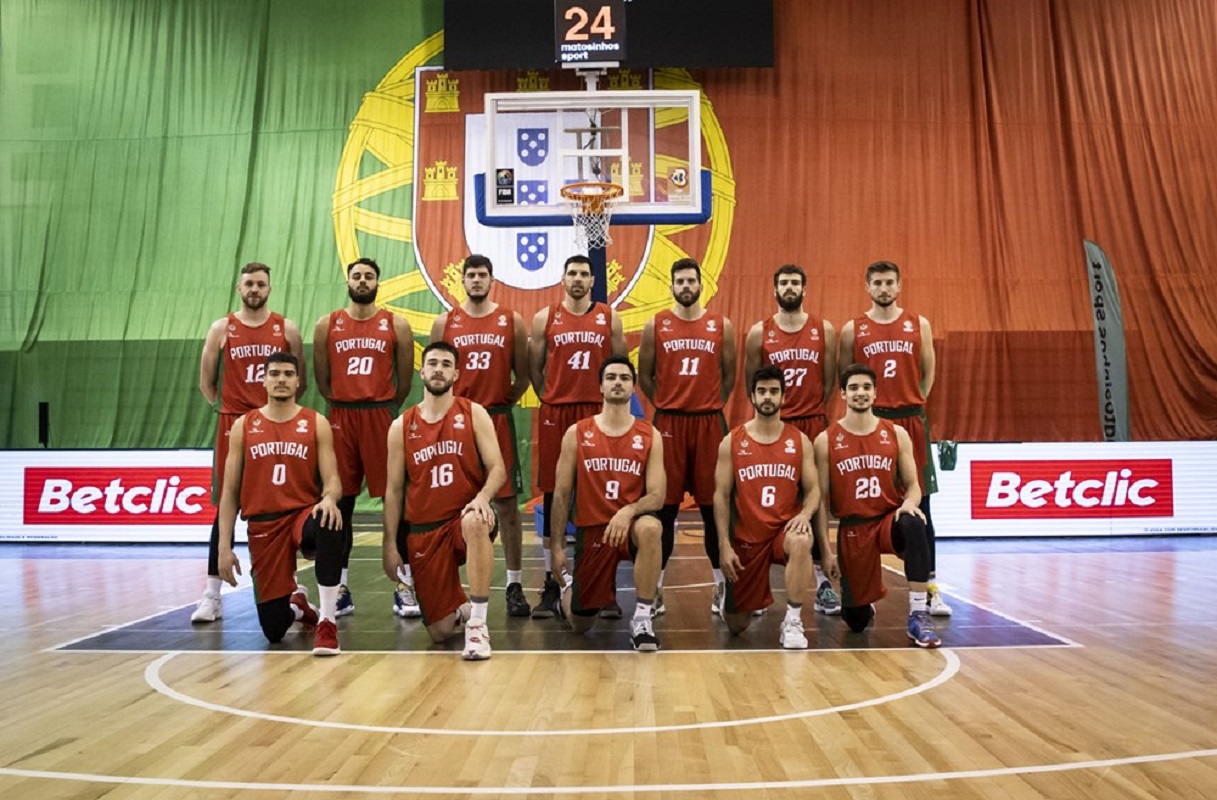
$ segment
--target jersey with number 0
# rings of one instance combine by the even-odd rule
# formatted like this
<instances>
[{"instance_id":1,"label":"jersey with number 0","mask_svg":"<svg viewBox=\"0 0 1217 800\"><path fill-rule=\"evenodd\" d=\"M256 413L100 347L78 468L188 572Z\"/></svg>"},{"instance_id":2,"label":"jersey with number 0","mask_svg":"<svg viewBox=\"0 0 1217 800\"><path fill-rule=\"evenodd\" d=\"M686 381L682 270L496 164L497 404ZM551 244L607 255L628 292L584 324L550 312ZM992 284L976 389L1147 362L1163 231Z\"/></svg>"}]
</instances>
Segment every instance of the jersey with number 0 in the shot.
<instances>
[{"instance_id":1,"label":"jersey with number 0","mask_svg":"<svg viewBox=\"0 0 1217 800\"><path fill-rule=\"evenodd\" d=\"M263 382L266 358L275 353L290 350L285 335L285 319L281 314L271 313L267 321L259 326L249 327L239 320L234 312L227 316L225 341L222 350L222 376L220 398L222 413L243 414L265 405L268 398Z\"/></svg>"},{"instance_id":2,"label":"jersey with number 0","mask_svg":"<svg viewBox=\"0 0 1217 800\"><path fill-rule=\"evenodd\" d=\"M877 323L865 315L854 320L854 343L853 362L868 365L876 374L876 397L874 405L879 408L895 408L925 404L925 397L921 390L921 332L919 316L905 310L891 323Z\"/></svg>"},{"instance_id":3,"label":"jersey with number 0","mask_svg":"<svg viewBox=\"0 0 1217 800\"><path fill-rule=\"evenodd\" d=\"M896 427L891 421L879 419L877 428L868 435L852 434L836 421L827 429L830 495L831 509L838 518L857 517L868 519L878 518L900 506L903 495L896 485L898 454Z\"/></svg>"},{"instance_id":4,"label":"jersey with number 0","mask_svg":"<svg viewBox=\"0 0 1217 800\"><path fill-rule=\"evenodd\" d=\"M576 422L576 477L573 521L577 527L606 526L620 509L641 499L646 491L646 466L652 446L654 429L651 423L638 419L624 435L611 436L602 431L592 416Z\"/></svg>"},{"instance_id":5,"label":"jersey with number 0","mask_svg":"<svg viewBox=\"0 0 1217 800\"><path fill-rule=\"evenodd\" d=\"M774 365L784 372L784 398L781 410L781 419L791 419L825 414L823 370L825 341L823 320L809 316L803 326L795 332L787 332L780 327L772 316L762 322L761 341L761 363Z\"/></svg>"},{"instance_id":6,"label":"jersey with number 0","mask_svg":"<svg viewBox=\"0 0 1217 800\"><path fill-rule=\"evenodd\" d=\"M459 374L453 390L457 396L469 398L486 407L499 407L511 405L515 325L513 312L501 306L495 312L481 317L472 317L459 307L452 310L448 315L441 338L458 349L459 357L458 364Z\"/></svg>"},{"instance_id":7,"label":"jersey with number 0","mask_svg":"<svg viewBox=\"0 0 1217 800\"><path fill-rule=\"evenodd\" d=\"M385 309L380 309L368 320L355 320L343 308L330 313L327 346L332 401L353 403L393 401L396 393L394 381L397 340L392 313Z\"/></svg>"},{"instance_id":8,"label":"jersey with number 0","mask_svg":"<svg viewBox=\"0 0 1217 800\"><path fill-rule=\"evenodd\" d=\"M293 418L285 422L274 422L266 418L259 409L247 413L243 419L244 461L240 493L240 510L243 518L271 514L284 514L314 505L320 501L320 485L316 447L317 412L302 406Z\"/></svg>"},{"instance_id":9,"label":"jersey with number 0","mask_svg":"<svg viewBox=\"0 0 1217 800\"><path fill-rule=\"evenodd\" d=\"M447 521L456 517L485 485L485 472L476 445L471 400L457 397L443 418L435 422L427 422L417 405L402 414L402 429L407 483L405 518L412 524L427 524Z\"/></svg>"},{"instance_id":10,"label":"jersey with number 0","mask_svg":"<svg viewBox=\"0 0 1217 800\"><path fill-rule=\"evenodd\" d=\"M707 412L720 410L723 406L721 391L721 369L724 317L720 314L707 312L699 319L690 321L681 319L672 310L663 310L654 317L654 328L656 387L655 406L660 409L690 412Z\"/></svg>"},{"instance_id":11,"label":"jersey with number 0","mask_svg":"<svg viewBox=\"0 0 1217 800\"><path fill-rule=\"evenodd\" d=\"M601 363L612 354L611 308L603 303L593 303L585 314L573 314L559 302L549 308L545 332L547 353L545 363L546 374L543 401L549 405L601 402L598 374Z\"/></svg>"},{"instance_id":12,"label":"jersey with number 0","mask_svg":"<svg viewBox=\"0 0 1217 800\"><path fill-rule=\"evenodd\" d=\"M801 432L794 426L785 422L778 438L772 443L761 443L751 436L743 424L730 432L735 517L732 532L733 538L753 542L767 541L782 529L801 510L802 468L804 455Z\"/></svg>"}]
</instances>

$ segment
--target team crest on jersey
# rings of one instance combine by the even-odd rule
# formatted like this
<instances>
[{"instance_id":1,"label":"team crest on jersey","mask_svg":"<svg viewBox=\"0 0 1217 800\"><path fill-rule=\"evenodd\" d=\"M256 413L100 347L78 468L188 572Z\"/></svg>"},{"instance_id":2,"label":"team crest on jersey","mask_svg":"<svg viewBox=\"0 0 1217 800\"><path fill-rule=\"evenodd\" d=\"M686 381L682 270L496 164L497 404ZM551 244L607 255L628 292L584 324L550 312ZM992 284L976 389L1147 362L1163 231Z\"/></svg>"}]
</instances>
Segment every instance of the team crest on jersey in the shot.
<instances>
[{"instance_id":1,"label":"team crest on jersey","mask_svg":"<svg viewBox=\"0 0 1217 800\"><path fill-rule=\"evenodd\" d=\"M834 445L834 449L848 449L848 445L844 441L844 434L839 431L835 438L836 440Z\"/></svg>"},{"instance_id":2,"label":"team crest on jersey","mask_svg":"<svg viewBox=\"0 0 1217 800\"><path fill-rule=\"evenodd\" d=\"M637 434L633 436L633 441L632 448L638 450L643 450L643 437Z\"/></svg>"},{"instance_id":3,"label":"team crest on jersey","mask_svg":"<svg viewBox=\"0 0 1217 800\"><path fill-rule=\"evenodd\" d=\"M772 341L776 339L776 334L775 330L771 329L768 332L768 338L771 342Z\"/></svg>"},{"instance_id":4,"label":"team crest on jersey","mask_svg":"<svg viewBox=\"0 0 1217 800\"><path fill-rule=\"evenodd\" d=\"M389 322L387 318L382 318L379 323L379 330L383 331L387 331Z\"/></svg>"},{"instance_id":5,"label":"team crest on jersey","mask_svg":"<svg viewBox=\"0 0 1217 800\"><path fill-rule=\"evenodd\" d=\"M903 331L909 333L913 332L913 328L911 320L904 320Z\"/></svg>"},{"instance_id":6,"label":"team crest on jersey","mask_svg":"<svg viewBox=\"0 0 1217 800\"><path fill-rule=\"evenodd\" d=\"M793 454L796 452L795 448L794 439L787 439L785 442L785 453L789 454Z\"/></svg>"},{"instance_id":7,"label":"team crest on jersey","mask_svg":"<svg viewBox=\"0 0 1217 800\"><path fill-rule=\"evenodd\" d=\"M454 416L453 428L458 429L465 429L465 416L461 413L459 413Z\"/></svg>"},{"instance_id":8,"label":"team crest on jersey","mask_svg":"<svg viewBox=\"0 0 1217 800\"><path fill-rule=\"evenodd\" d=\"M552 325L556 326L564 324L562 320L562 312L563 311L559 310L554 313L552 320Z\"/></svg>"},{"instance_id":9,"label":"team crest on jersey","mask_svg":"<svg viewBox=\"0 0 1217 800\"><path fill-rule=\"evenodd\" d=\"M818 328L812 327L809 332L809 338L813 340L819 340L820 336Z\"/></svg>"},{"instance_id":10,"label":"team crest on jersey","mask_svg":"<svg viewBox=\"0 0 1217 800\"><path fill-rule=\"evenodd\" d=\"M705 329L709 332L717 332L716 320L711 319L706 322Z\"/></svg>"},{"instance_id":11,"label":"team crest on jersey","mask_svg":"<svg viewBox=\"0 0 1217 800\"><path fill-rule=\"evenodd\" d=\"M228 330L231 331L236 331L236 325L230 323L228 326Z\"/></svg>"},{"instance_id":12,"label":"team crest on jersey","mask_svg":"<svg viewBox=\"0 0 1217 800\"><path fill-rule=\"evenodd\" d=\"M598 325L604 325L606 321L605 319L605 315L603 312L599 312L596 317L595 324Z\"/></svg>"},{"instance_id":13,"label":"team crest on jersey","mask_svg":"<svg viewBox=\"0 0 1217 800\"><path fill-rule=\"evenodd\" d=\"M665 317L662 322L662 327L665 329L671 329L671 319Z\"/></svg>"},{"instance_id":14,"label":"team crest on jersey","mask_svg":"<svg viewBox=\"0 0 1217 800\"><path fill-rule=\"evenodd\" d=\"M274 325L273 323L273 330L275 334L279 334L281 329L279 324L275 323Z\"/></svg>"},{"instance_id":15,"label":"team crest on jersey","mask_svg":"<svg viewBox=\"0 0 1217 800\"><path fill-rule=\"evenodd\" d=\"M308 419L300 419L297 424L296 431L298 433L308 433Z\"/></svg>"},{"instance_id":16,"label":"team crest on jersey","mask_svg":"<svg viewBox=\"0 0 1217 800\"><path fill-rule=\"evenodd\" d=\"M251 425L255 430L259 429L262 421L259 416L254 416L252 419Z\"/></svg>"},{"instance_id":17,"label":"team crest on jersey","mask_svg":"<svg viewBox=\"0 0 1217 800\"><path fill-rule=\"evenodd\" d=\"M888 433L886 429L880 429L879 434L880 432L880 439L884 444L888 443L889 439Z\"/></svg>"},{"instance_id":18,"label":"team crest on jersey","mask_svg":"<svg viewBox=\"0 0 1217 800\"><path fill-rule=\"evenodd\" d=\"M507 319L505 314L500 314L497 321L497 325L500 327L506 327L508 324Z\"/></svg>"},{"instance_id":19,"label":"team crest on jersey","mask_svg":"<svg viewBox=\"0 0 1217 800\"><path fill-rule=\"evenodd\" d=\"M858 335L869 335L868 324L864 322L859 325L858 330Z\"/></svg>"},{"instance_id":20,"label":"team crest on jersey","mask_svg":"<svg viewBox=\"0 0 1217 800\"><path fill-rule=\"evenodd\" d=\"M750 452L748 449L749 444L749 440L746 436L742 436L740 440L740 444L739 445L740 449L737 454L743 456L749 456Z\"/></svg>"},{"instance_id":21,"label":"team crest on jersey","mask_svg":"<svg viewBox=\"0 0 1217 800\"><path fill-rule=\"evenodd\" d=\"M335 317L334 327L340 330L344 328L345 324L345 318L342 314Z\"/></svg>"}]
</instances>

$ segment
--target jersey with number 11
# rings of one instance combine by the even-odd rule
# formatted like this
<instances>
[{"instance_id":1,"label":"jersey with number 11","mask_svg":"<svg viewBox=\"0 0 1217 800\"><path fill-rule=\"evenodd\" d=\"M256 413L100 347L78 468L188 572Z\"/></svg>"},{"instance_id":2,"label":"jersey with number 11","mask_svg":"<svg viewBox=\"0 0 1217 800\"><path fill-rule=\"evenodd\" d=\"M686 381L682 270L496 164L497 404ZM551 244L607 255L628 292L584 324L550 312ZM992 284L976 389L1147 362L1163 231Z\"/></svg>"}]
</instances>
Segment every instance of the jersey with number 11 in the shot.
<instances>
[{"instance_id":1,"label":"jersey with number 11","mask_svg":"<svg viewBox=\"0 0 1217 800\"><path fill-rule=\"evenodd\" d=\"M630 429L620 436L610 436L601 429L592 416L576 422L576 477L573 521L577 527L606 526L620 509L641 499L646 491L646 467L654 436L654 427L646 420L635 420Z\"/></svg>"},{"instance_id":2,"label":"jersey with number 11","mask_svg":"<svg viewBox=\"0 0 1217 800\"><path fill-rule=\"evenodd\" d=\"M397 339L392 313L382 308L367 320L355 320L343 308L330 313L327 343L331 388L330 400L349 403L388 402L394 399L396 390L394 382Z\"/></svg>"},{"instance_id":3,"label":"jersey with number 11","mask_svg":"<svg viewBox=\"0 0 1217 800\"><path fill-rule=\"evenodd\" d=\"M485 485L485 473L476 445L471 400L455 396L453 404L443 418L433 422L425 420L418 405L410 408L402 414L402 431L407 482L405 517L413 525L446 522L456 517Z\"/></svg>"},{"instance_id":4,"label":"jersey with number 11","mask_svg":"<svg viewBox=\"0 0 1217 800\"><path fill-rule=\"evenodd\" d=\"M545 332L546 348L544 402L550 405L582 403L598 403L602 401L598 376L601 363L612 354L611 308L604 303L596 302L584 314L573 314L559 302L549 308Z\"/></svg>"},{"instance_id":5,"label":"jersey with number 11","mask_svg":"<svg viewBox=\"0 0 1217 800\"><path fill-rule=\"evenodd\" d=\"M683 320L670 310L658 312L654 319L656 389L655 404L658 409L688 412L710 412L723 408L721 373L724 319L721 314L706 312L697 320Z\"/></svg>"}]
</instances>

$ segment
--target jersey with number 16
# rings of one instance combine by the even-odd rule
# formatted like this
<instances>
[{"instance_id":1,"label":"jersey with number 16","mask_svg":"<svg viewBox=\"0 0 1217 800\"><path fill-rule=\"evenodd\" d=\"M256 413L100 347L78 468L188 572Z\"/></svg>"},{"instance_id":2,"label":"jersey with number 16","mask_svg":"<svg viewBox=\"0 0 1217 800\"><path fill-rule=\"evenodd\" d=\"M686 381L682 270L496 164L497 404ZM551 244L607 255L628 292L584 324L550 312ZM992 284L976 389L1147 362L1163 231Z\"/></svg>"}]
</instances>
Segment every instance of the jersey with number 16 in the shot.
<instances>
[{"instance_id":1,"label":"jersey with number 16","mask_svg":"<svg viewBox=\"0 0 1217 800\"><path fill-rule=\"evenodd\" d=\"M424 419L418 405L407 409L402 416L402 431L407 482L405 517L413 525L446 522L456 517L485 485L485 473L476 445L471 401L457 396L444 417L432 423Z\"/></svg>"}]
</instances>

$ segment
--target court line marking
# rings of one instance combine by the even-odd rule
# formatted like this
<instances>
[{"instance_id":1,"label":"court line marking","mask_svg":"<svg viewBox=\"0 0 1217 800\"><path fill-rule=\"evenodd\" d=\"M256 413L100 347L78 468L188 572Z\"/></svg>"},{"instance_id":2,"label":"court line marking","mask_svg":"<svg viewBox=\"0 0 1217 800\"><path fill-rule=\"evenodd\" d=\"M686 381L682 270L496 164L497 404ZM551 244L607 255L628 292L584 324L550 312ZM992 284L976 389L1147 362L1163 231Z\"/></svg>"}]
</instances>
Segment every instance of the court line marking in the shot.
<instances>
[{"instance_id":1,"label":"court line marking","mask_svg":"<svg viewBox=\"0 0 1217 800\"><path fill-rule=\"evenodd\" d=\"M915 652L910 648L859 647L855 648L813 648L803 651L792 651L779 648L703 649L665 649L644 657L661 657L673 655L725 655L786 654L791 657L806 656L810 653L846 653L865 652L872 653ZM313 657L311 650L240 650L230 649L222 650L208 649L186 650L146 649L107 649L56 650L56 654L89 655L93 654L188 655L248 656L252 655ZM494 659L510 656L532 656L583 655L641 657L630 649L621 648L612 650L495 650ZM366 655L428 656L433 657L456 657L461 650L429 649L425 650L371 650L343 651L342 655L349 658ZM1071 645L1059 644L1025 644L1021 645L966 645L941 648L942 651L1009 650L1073 649Z\"/></svg>"},{"instance_id":2,"label":"court line marking","mask_svg":"<svg viewBox=\"0 0 1217 800\"><path fill-rule=\"evenodd\" d=\"M110 784L125 784L250 791L374 794L404 794L480 796L497 795L517 796L522 795L611 794L674 792L753 791L921 783L936 781L991 778L1074 771L1107 769L1124 766L1217 757L1217 748L1086 761L946 772L781 781L681 784L654 784L591 786L537 786L475 787L342 785L190 780L34 770L0 767L0 775Z\"/></svg>"},{"instance_id":3,"label":"court line marking","mask_svg":"<svg viewBox=\"0 0 1217 800\"><path fill-rule=\"evenodd\" d=\"M882 705L917 695L938 687L955 676L961 667L958 656L950 650L938 650L945 662L942 671L933 678L902 691L853 703L785 714L744 719L672 725L550 730L520 729L479 730L365 725L325 720L314 720L271 714L217 704L187 695L167 685L160 677L160 669L181 652L167 653L149 664L144 671L145 682L158 693L182 703L215 712L260 720L313 727L381 733L447 736L530 736L534 737L593 736L731 728L810 718ZM850 651L814 651L821 653L838 653Z\"/></svg>"}]
</instances>

